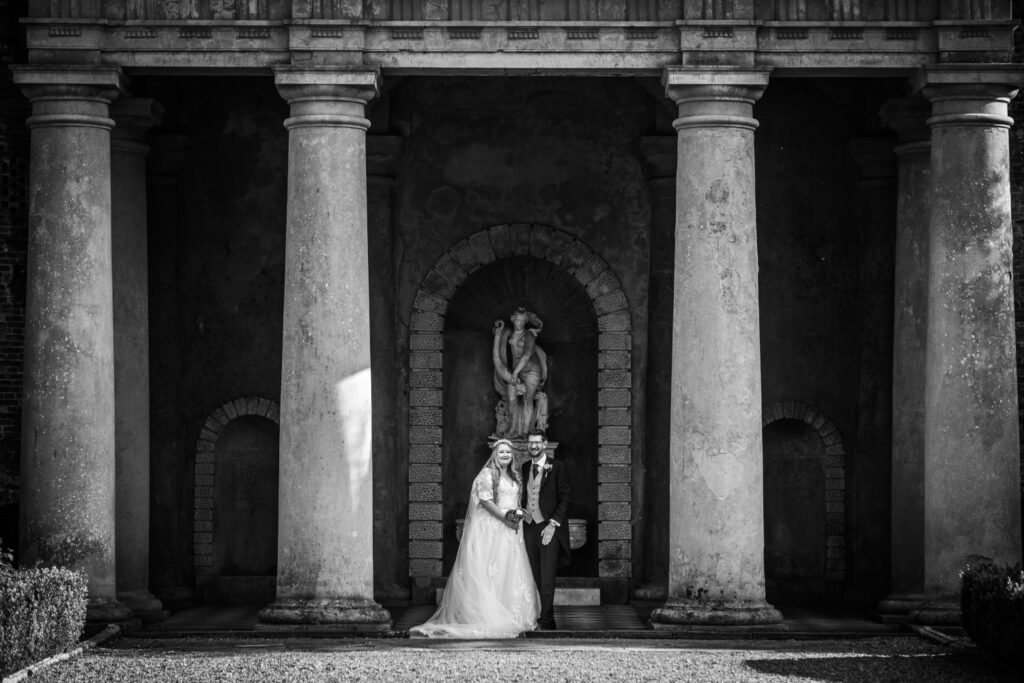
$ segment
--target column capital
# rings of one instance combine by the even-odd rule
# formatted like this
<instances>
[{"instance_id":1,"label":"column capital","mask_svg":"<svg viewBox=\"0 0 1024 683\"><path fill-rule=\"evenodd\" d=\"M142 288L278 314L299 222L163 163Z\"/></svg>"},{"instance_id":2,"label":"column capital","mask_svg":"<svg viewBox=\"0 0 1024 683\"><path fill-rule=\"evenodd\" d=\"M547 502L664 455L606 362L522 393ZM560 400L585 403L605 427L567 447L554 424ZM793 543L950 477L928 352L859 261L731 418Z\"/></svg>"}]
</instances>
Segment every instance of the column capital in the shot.
<instances>
[{"instance_id":1,"label":"column capital","mask_svg":"<svg viewBox=\"0 0 1024 683\"><path fill-rule=\"evenodd\" d=\"M405 142L404 137L397 135L368 135L366 139L366 160L368 177L393 177L397 174L398 166L404 147Z\"/></svg>"},{"instance_id":2,"label":"column capital","mask_svg":"<svg viewBox=\"0 0 1024 683\"><path fill-rule=\"evenodd\" d=\"M321 127L352 127L364 130L369 129L370 121L364 117L366 104L379 94L381 79L379 69L324 66L299 67L290 65L274 67L275 81L279 94L291 105L291 117L284 122L287 129L312 126Z\"/></svg>"},{"instance_id":3,"label":"column capital","mask_svg":"<svg viewBox=\"0 0 1024 683\"><path fill-rule=\"evenodd\" d=\"M122 68L115 66L51 65L31 65L10 65L14 82L31 102L54 99L78 99L99 100L108 103L127 91L129 81Z\"/></svg>"},{"instance_id":4,"label":"column capital","mask_svg":"<svg viewBox=\"0 0 1024 683\"><path fill-rule=\"evenodd\" d=\"M677 130L690 127L734 127L756 129L757 121L752 117L753 105L761 96L768 84L771 67L740 68L730 67L667 67L662 77L666 95L679 107L679 117L672 123Z\"/></svg>"},{"instance_id":5,"label":"column capital","mask_svg":"<svg viewBox=\"0 0 1024 683\"><path fill-rule=\"evenodd\" d=\"M671 178L674 184L677 162L677 149L678 143L677 136L669 135L667 136L645 136L640 139L640 149L647 177L649 181L665 178Z\"/></svg>"},{"instance_id":6,"label":"column capital","mask_svg":"<svg viewBox=\"0 0 1024 683\"><path fill-rule=\"evenodd\" d=\"M852 158L860 171L860 183L887 182L895 181L896 169L896 159L893 149L896 139L888 136L864 137L850 139L849 150Z\"/></svg>"},{"instance_id":7,"label":"column capital","mask_svg":"<svg viewBox=\"0 0 1024 683\"><path fill-rule=\"evenodd\" d=\"M887 100L879 110L879 115L885 125L895 132L901 144L917 142L925 142L929 140L930 133L926 122L931 113L931 107L928 100L920 96L894 98Z\"/></svg>"},{"instance_id":8,"label":"column capital","mask_svg":"<svg viewBox=\"0 0 1024 683\"><path fill-rule=\"evenodd\" d=\"M1024 65L1012 64L949 64L922 68L911 80L912 91L919 93L932 102L932 115L927 122L931 128L954 125L959 126L995 126L1009 128L1013 123L1013 119L1007 115L1008 105L1024 80Z\"/></svg>"},{"instance_id":9,"label":"column capital","mask_svg":"<svg viewBox=\"0 0 1024 683\"><path fill-rule=\"evenodd\" d=\"M144 153L150 149L143 142L146 133L152 126L160 124L164 111L162 106L157 100L150 98L134 98L130 97L117 100L110 106L110 114L115 122L115 126L111 133L112 147L124 151L132 151Z\"/></svg>"}]
</instances>

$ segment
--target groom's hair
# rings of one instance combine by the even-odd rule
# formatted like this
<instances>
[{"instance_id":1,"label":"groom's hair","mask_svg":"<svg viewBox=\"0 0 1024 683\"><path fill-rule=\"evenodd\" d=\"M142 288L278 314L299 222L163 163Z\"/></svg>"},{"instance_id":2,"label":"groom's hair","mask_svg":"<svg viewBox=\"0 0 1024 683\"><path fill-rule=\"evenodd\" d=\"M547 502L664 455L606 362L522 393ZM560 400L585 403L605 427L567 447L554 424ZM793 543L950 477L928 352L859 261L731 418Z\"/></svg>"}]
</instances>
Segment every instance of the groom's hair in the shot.
<instances>
[{"instance_id":1,"label":"groom's hair","mask_svg":"<svg viewBox=\"0 0 1024 683\"><path fill-rule=\"evenodd\" d=\"M547 438L545 430L538 428L531 428L527 433L527 437L534 436L539 436L546 441Z\"/></svg>"}]
</instances>

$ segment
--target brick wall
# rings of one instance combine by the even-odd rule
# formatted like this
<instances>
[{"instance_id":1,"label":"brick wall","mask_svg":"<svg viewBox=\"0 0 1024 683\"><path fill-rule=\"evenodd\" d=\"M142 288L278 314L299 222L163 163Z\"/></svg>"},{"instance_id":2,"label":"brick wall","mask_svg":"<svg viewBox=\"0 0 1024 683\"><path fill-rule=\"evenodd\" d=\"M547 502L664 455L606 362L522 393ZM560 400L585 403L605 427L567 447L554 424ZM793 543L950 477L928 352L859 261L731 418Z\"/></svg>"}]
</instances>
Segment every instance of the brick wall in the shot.
<instances>
[{"instance_id":1,"label":"brick wall","mask_svg":"<svg viewBox=\"0 0 1024 683\"><path fill-rule=\"evenodd\" d=\"M27 225L27 178L29 151L27 126L28 105L12 82L8 64L25 61L24 32L17 19L26 14L26 0L0 0L0 545L6 548L18 548L18 508L14 476L19 472L21 417L22 370L23 359Z\"/></svg>"},{"instance_id":2,"label":"brick wall","mask_svg":"<svg viewBox=\"0 0 1024 683\"><path fill-rule=\"evenodd\" d=\"M12 82L7 65L24 61L24 32L17 19L26 13L24 0L0 0L0 468L17 472L20 447L20 416L24 327L26 242L27 238L27 181L29 141L25 120L28 115L28 105Z\"/></svg>"}]
</instances>

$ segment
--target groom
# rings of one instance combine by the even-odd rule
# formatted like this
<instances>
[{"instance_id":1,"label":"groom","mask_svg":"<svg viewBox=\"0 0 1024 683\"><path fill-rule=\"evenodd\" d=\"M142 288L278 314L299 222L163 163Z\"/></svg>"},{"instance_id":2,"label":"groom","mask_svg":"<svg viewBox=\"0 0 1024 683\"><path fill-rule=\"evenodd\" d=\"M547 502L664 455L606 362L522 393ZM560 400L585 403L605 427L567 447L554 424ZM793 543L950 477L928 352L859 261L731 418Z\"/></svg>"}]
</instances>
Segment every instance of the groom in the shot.
<instances>
[{"instance_id":1,"label":"groom","mask_svg":"<svg viewBox=\"0 0 1024 683\"><path fill-rule=\"evenodd\" d=\"M541 604L538 626L541 630L556 630L553 606L557 566L569 564L570 550L567 516L571 493L568 473L564 464L546 455L547 441L543 430L535 429L529 431L527 447L532 460L523 464L523 490L522 507L526 512L524 523L524 540L534 579L540 594Z\"/></svg>"}]
</instances>

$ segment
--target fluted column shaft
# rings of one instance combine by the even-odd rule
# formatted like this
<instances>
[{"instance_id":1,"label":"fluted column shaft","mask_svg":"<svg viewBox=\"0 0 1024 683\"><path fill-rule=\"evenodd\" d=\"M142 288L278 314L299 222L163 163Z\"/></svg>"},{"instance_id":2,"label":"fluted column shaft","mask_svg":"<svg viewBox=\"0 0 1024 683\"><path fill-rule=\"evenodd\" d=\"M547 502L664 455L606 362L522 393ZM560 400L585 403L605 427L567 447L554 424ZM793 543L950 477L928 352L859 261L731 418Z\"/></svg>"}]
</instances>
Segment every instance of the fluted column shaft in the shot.
<instances>
[{"instance_id":1,"label":"fluted column shaft","mask_svg":"<svg viewBox=\"0 0 1024 683\"><path fill-rule=\"evenodd\" d=\"M923 95L932 102L931 133L931 179L933 191L929 219L929 297L926 350L924 503L924 592L929 605L918 615L922 622L943 619L941 612L956 613L960 569L976 555L1006 564L1021 560L1018 422L1013 301L1009 174L1008 104L1022 75L1021 67L937 68L925 71Z\"/></svg>"},{"instance_id":2,"label":"fluted column shaft","mask_svg":"<svg viewBox=\"0 0 1024 683\"><path fill-rule=\"evenodd\" d=\"M756 236L753 105L768 83L768 70L704 69L670 69L665 76L668 97L677 103L678 162L676 177L676 225L670 445L670 507L668 599L665 606L651 614L656 627L667 628L689 624L742 624L779 622L781 615L764 601L764 538L757 242Z\"/></svg>"},{"instance_id":3,"label":"fluted column shaft","mask_svg":"<svg viewBox=\"0 0 1024 683\"><path fill-rule=\"evenodd\" d=\"M80 567L88 573L89 620L127 619L131 612L116 602L114 386L111 248L110 102L119 95L123 79L117 67L15 66L14 79L32 103L29 210L22 456L21 563Z\"/></svg>"},{"instance_id":4,"label":"fluted column shaft","mask_svg":"<svg viewBox=\"0 0 1024 683\"><path fill-rule=\"evenodd\" d=\"M897 134L899 143L893 149L897 157L897 225L896 229L893 334L891 507L891 593L878 605L882 614L907 614L918 606L923 598L924 502L925 450L924 441L925 386L928 291L928 220L931 197L929 132L925 123L931 107L924 98L904 98L888 101L881 111L882 118Z\"/></svg>"},{"instance_id":5,"label":"fluted column shaft","mask_svg":"<svg viewBox=\"0 0 1024 683\"><path fill-rule=\"evenodd\" d=\"M159 612L163 605L149 592L150 429L149 408L149 337L146 157L149 148L145 143L146 130L159 122L163 110L154 100L143 98L123 98L112 104L111 114L117 124L111 134L113 315L114 333L116 480L116 558L118 599L137 614Z\"/></svg>"},{"instance_id":6,"label":"fluted column shaft","mask_svg":"<svg viewBox=\"0 0 1024 683\"><path fill-rule=\"evenodd\" d=\"M373 510L370 341L365 134L370 122L364 117L366 103L376 95L379 77L376 71L283 67L274 70L278 90L291 106L291 117L284 122L289 134L287 220L281 404L279 523L277 600L260 614L266 623L336 625L348 628L383 629L390 625L389 614L373 601Z\"/></svg>"}]
</instances>

